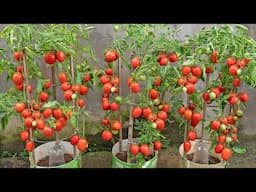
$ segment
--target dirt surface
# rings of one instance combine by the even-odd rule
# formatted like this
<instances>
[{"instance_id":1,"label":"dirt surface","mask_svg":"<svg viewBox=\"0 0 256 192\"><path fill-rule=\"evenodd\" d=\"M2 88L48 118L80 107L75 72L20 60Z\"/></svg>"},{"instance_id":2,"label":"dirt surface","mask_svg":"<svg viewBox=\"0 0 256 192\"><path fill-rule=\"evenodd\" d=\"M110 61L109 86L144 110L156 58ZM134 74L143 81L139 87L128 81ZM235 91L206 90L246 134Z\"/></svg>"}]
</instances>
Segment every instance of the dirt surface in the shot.
<instances>
[{"instance_id":1,"label":"dirt surface","mask_svg":"<svg viewBox=\"0 0 256 192\"><path fill-rule=\"evenodd\" d=\"M209 164L215 164L220 163L220 160L217 158L210 155L209 154L208 160L209 158L208 163ZM192 161L193 157L194 157L194 153L192 154L188 154L187 157L188 160Z\"/></svg>"},{"instance_id":2,"label":"dirt surface","mask_svg":"<svg viewBox=\"0 0 256 192\"><path fill-rule=\"evenodd\" d=\"M178 129L175 124L168 124L166 129L163 132L164 136L166 137L168 142L164 143L164 148L159 152L158 156L157 167L160 168L183 168L182 161L178 151L179 146L182 142L183 138L182 134L183 134L182 130ZM112 142L106 142L101 139L100 133L94 135L88 135L87 138L89 142L89 148L87 153L83 153L82 162L82 168L111 168L112 159L112 155L111 151L113 144ZM238 137L241 144L240 145L246 148L247 152L245 154L241 154L233 153L231 160L228 163L227 168L256 168L256 160L255 156L256 152L256 135L244 135L239 132ZM11 149L17 149L17 145L23 147L24 144L18 141L16 142L8 143L13 146L1 145L0 147L2 147L0 151L2 153L0 156L0 168L29 168L29 162L27 157L12 156L10 157L2 156L4 151L4 150ZM125 139L127 136L127 129L123 129L123 134ZM114 141L117 141L116 137Z\"/></svg>"},{"instance_id":3,"label":"dirt surface","mask_svg":"<svg viewBox=\"0 0 256 192\"><path fill-rule=\"evenodd\" d=\"M28 158L12 157L4 157L6 158L1 158L0 161L0 168L30 168L30 164Z\"/></svg>"},{"instance_id":4,"label":"dirt surface","mask_svg":"<svg viewBox=\"0 0 256 192\"><path fill-rule=\"evenodd\" d=\"M40 161L36 164L39 166L45 167L49 167L49 156L45 157L44 159L38 160ZM64 154L64 159L66 164L67 163L73 160L73 159L72 155L68 154Z\"/></svg>"}]
</instances>

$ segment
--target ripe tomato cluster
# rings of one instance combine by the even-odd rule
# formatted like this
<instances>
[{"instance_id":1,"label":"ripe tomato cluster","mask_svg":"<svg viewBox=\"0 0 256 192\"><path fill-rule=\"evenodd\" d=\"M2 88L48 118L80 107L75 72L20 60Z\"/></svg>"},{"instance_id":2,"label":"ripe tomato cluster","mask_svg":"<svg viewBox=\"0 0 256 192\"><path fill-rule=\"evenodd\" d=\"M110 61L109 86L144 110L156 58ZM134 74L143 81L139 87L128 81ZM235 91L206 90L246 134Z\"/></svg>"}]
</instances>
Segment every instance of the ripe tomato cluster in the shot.
<instances>
[{"instance_id":1,"label":"ripe tomato cluster","mask_svg":"<svg viewBox=\"0 0 256 192\"><path fill-rule=\"evenodd\" d=\"M118 112L119 110L119 105L122 101L122 97L118 96L119 91L120 81L119 77L114 73L112 62L116 61L119 57L119 53L115 50L110 50L105 52L104 59L109 64L107 68L100 74L99 75L99 79L102 86L102 109L105 111ZM102 139L106 141L108 141L112 139L114 133L115 136L122 128L122 123L117 119L111 119L106 117L102 120L102 124L104 128L104 129L101 135ZM114 98L114 95L118 95L116 96Z\"/></svg>"},{"instance_id":2,"label":"ripe tomato cluster","mask_svg":"<svg viewBox=\"0 0 256 192\"><path fill-rule=\"evenodd\" d=\"M206 104L211 104L218 101L219 99L222 100L222 105L229 104L230 110L229 114L224 116L219 117L216 119L211 120L209 127L215 136L216 141L215 150L216 153L221 153L223 160L229 160L232 155L232 146L238 141L237 136L238 127L237 129L237 123L242 116L243 116L243 112L240 108L240 103L247 102L248 100L248 94L244 92L238 93L238 88L240 87L241 83L239 76L242 72L242 69L247 66L251 59L238 59L232 56L227 58L225 64L221 67L225 71L220 72L217 80L213 83L209 83L210 79L210 75L213 71L215 67L214 65L218 64L219 56L219 52L214 50L210 58L211 64L206 66L205 70L206 78L206 86L202 95L203 102ZM187 140L184 141L183 146L185 153L191 150L191 141L195 140L197 136L195 131L193 129L202 119L201 112L194 112L195 108L198 108L194 104L190 103L186 108L183 104L178 110L179 114L183 116L185 120L190 122L190 129L187 133ZM184 86L183 91L190 95L194 93L195 89L193 84L197 83L197 78L201 78L202 70L199 66L183 66L181 70L182 76L178 78L177 84L180 86ZM225 81L223 80L222 73L225 72L231 76L225 78ZM202 113L206 113L205 108ZM217 81L219 84L215 85Z\"/></svg>"},{"instance_id":3,"label":"ripe tomato cluster","mask_svg":"<svg viewBox=\"0 0 256 192\"><path fill-rule=\"evenodd\" d=\"M55 132L59 132L66 126L67 122L72 116L72 110L64 111L61 107L57 106L48 106L43 104L47 103L51 93L50 88L52 87L52 83L50 79L43 79L43 85L38 87L37 90L38 94L32 94L33 90L32 85L27 85L28 92L30 95L30 99L32 96L36 97L29 101L27 97L26 103L21 101L15 104L15 110L22 118L25 130L20 132L20 139L26 142L26 149L31 152L34 148L34 141L31 141L32 132L35 130L41 131L45 137L50 138L54 135ZM61 84L61 88L64 92L64 100L70 101L79 97L87 94L89 89L85 84L90 81L90 74L86 73L83 79L83 84L72 85L69 81L67 74L63 72L61 72L58 77L58 79ZM24 70L22 65L17 65L16 70L12 77L13 82L18 90L24 91L25 81L24 83L25 75ZM60 62L64 62L65 58L65 53L58 51L54 54L49 52L45 54L45 62L48 64L54 64L57 60ZM72 145L77 145L77 148L81 151L86 150L88 146L88 143L86 139L81 138L75 134L71 136L70 141ZM13 56L18 61L22 61L24 56L23 52L15 52ZM76 105L82 109L85 105L85 100L80 97L77 101Z\"/></svg>"},{"instance_id":4,"label":"ripe tomato cluster","mask_svg":"<svg viewBox=\"0 0 256 192\"><path fill-rule=\"evenodd\" d=\"M249 98L247 93L243 92L237 93L238 89L241 84L239 76L242 72L242 69L247 66L250 61L249 59L238 59L232 56L226 59L226 64L228 68L229 75L231 76L232 82L230 82L231 86L233 87L230 92L228 92L227 102L230 106L230 112L228 115L219 117L219 118L211 121L210 125L211 129L217 134L217 143L215 146L215 153L221 153L223 160L229 160L232 155L232 146L238 141L237 136L237 130L238 132L237 124L242 117L244 112L240 108L240 103L247 102Z\"/></svg>"}]
</instances>

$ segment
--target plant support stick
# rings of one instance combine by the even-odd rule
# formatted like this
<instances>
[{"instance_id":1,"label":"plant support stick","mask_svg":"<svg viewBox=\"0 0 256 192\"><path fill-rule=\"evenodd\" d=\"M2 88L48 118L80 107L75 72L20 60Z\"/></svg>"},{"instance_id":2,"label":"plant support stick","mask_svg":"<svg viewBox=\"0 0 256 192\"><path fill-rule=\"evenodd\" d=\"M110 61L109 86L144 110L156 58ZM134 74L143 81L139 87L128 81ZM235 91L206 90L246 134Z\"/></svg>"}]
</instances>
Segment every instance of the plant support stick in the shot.
<instances>
[{"instance_id":1,"label":"plant support stick","mask_svg":"<svg viewBox=\"0 0 256 192\"><path fill-rule=\"evenodd\" d=\"M52 77L52 81L53 87L52 85L53 89L53 96L54 100L57 100L57 93L56 88L57 84L56 86L55 71L55 67L53 64L51 68ZM60 140L59 142L59 135L58 131L55 131L56 144L59 144Z\"/></svg>"},{"instance_id":2,"label":"plant support stick","mask_svg":"<svg viewBox=\"0 0 256 192\"><path fill-rule=\"evenodd\" d=\"M71 72L72 84L76 83L75 82L74 66L73 59L73 58L71 54L70 57L70 68ZM77 107L76 103L76 99L73 99L73 104L75 107L74 111L76 112ZM74 158L76 157L76 147L75 145L73 146ZM75 127L71 127L73 128L73 134L76 134L76 129Z\"/></svg>"},{"instance_id":3,"label":"plant support stick","mask_svg":"<svg viewBox=\"0 0 256 192\"><path fill-rule=\"evenodd\" d=\"M119 132L119 152L122 152L123 136L122 138L122 128ZM121 81L121 60L122 59L118 58L118 77L120 80ZM119 110L119 120L122 124L121 106L120 105ZM122 96L121 88L122 86L121 87L121 82L120 83L118 96Z\"/></svg>"},{"instance_id":4,"label":"plant support stick","mask_svg":"<svg viewBox=\"0 0 256 192\"><path fill-rule=\"evenodd\" d=\"M28 74L26 60L26 54L24 49L23 51L23 66L24 70L25 82L25 86L24 86L26 98L27 100L28 108L32 109L31 108L31 101L29 92L28 87L29 82L28 79ZM35 153L33 148L32 153L32 158L30 158L31 163L32 167L35 167ZM34 141L33 137L32 128L30 128L29 131L29 137L30 141Z\"/></svg>"},{"instance_id":5,"label":"plant support stick","mask_svg":"<svg viewBox=\"0 0 256 192\"><path fill-rule=\"evenodd\" d=\"M131 97L130 109L129 114L129 120L128 135L128 145L127 158L127 162L130 163L131 159L130 161L129 152L129 147L130 145L133 141L133 116L132 114L134 102L134 93L133 95L132 91L130 91Z\"/></svg>"}]
</instances>

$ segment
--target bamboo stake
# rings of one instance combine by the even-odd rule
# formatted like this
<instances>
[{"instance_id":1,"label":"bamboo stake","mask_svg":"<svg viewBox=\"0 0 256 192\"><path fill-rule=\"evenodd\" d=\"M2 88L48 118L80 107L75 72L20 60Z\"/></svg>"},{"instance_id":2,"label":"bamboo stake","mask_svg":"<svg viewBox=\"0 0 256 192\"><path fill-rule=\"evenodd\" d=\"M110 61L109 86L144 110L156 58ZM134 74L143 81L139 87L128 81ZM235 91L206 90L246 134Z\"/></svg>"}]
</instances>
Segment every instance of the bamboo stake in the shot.
<instances>
[{"instance_id":1,"label":"bamboo stake","mask_svg":"<svg viewBox=\"0 0 256 192\"><path fill-rule=\"evenodd\" d=\"M24 86L26 98L29 110L30 109L32 108L31 104L31 100L28 88L29 81L28 80L28 74L26 61L26 57L25 48L23 51L23 70L25 78L25 84ZM31 163L32 167L35 167L35 153L33 148L32 153L32 157L31 161L32 161ZM34 141L33 136L32 128L30 128L29 131L29 137L30 141Z\"/></svg>"}]
</instances>

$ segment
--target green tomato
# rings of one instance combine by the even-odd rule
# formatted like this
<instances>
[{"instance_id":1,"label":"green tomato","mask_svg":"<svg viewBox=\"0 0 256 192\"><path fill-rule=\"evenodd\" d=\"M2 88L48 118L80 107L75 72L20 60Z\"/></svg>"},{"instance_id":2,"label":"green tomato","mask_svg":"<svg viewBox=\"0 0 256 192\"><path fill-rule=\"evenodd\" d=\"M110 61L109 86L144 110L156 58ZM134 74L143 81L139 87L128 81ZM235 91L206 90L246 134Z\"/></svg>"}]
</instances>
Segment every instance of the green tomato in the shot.
<instances>
[{"instance_id":1,"label":"green tomato","mask_svg":"<svg viewBox=\"0 0 256 192\"><path fill-rule=\"evenodd\" d=\"M120 96L116 96L115 99L116 102L121 103L122 101L122 97Z\"/></svg>"},{"instance_id":2,"label":"green tomato","mask_svg":"<svg viewBox=\"0 0 256 192\"><path fill-rule=\"evenodd\" d=\"M163 108L163 105L159 105L158 108L160 110L164 109Z\"/></svg>"},{"instance_id":3,"label":"green tomato","mask_svg":"<svg viewBox=\"0 0 256 192\"><path fill-rule=\"evenodd\" d=\"M210 92L209 95L210 100L216 99L216 93L214 92Z\"/></svg>"},{"instance_id":4,"label":"green tomato","mask_svg":"<svg viewBox=\"0 0 256 192\"><path fill-rule=\"evenodd\" d=\"M159 105L160 104L160 100L157 98L158 99L154 99L153 102L154 105Z\"/></svg>"},{"instance_id":5,"label":"green tomato","mask_svg":"<svg viewBox=\"0 0 256 192\"><path fill-rule=\"evenodd\" d=\"M238 75L240 75L242 71L241 69L238 69L237 72Z\"/></svg>"},{"instance_id":6,"label":"green tomato","mask_svg":"<svg viewBox=\"0 0 256 192\"><path fill-rule=\"evenodd\" d=\"M152 124L152 128L156 129L157 127L157 125L154 121Z\"/></svg>"},{"instance_id":7,"label":"green tomato","mask_svg":"<svg viewBox=\"0 0 256 192\"><path fill-rule=\"evenodd\" d=\"M164 84L164 88L168 88L169 87L169 83L165 82Z\"/></svg>"},{"instance_id":8,"label":"green tomato","mask_svg":"<svg viewBox=\"0 0 256 192\"><path fill-rule=\"evenodd\" d=\"M222 131L226 130L226 125L225 124L221 124L220 127L220 128Z\"/></svg>"},{"instance_id":9,"label":"green tomato","mask_svg":"<svg viewBox=\"0 0 256 192\"><path fill-rule=\"evenodd\" d=\"M140 81L145 81L146 80L146 76L144 75L140 75L139 78Z\"/></svg>"},{"instance_id":10,"label":"green tomato","mask_svg":"<svg viewBox=\"0 0 256 192\"><path fill-rule=\"evenodd\" d=\"M117 135L119 131L115 130L112 130L112 134L115 135Z\"/></svg>"},{"instance_id":11,"label":"green tomato","mask_svg":"<svg viewBox=\"0 0 256 192\"><path fill-rule=\"evenodd\" d=\"M182 90L185 94L187 92L187 88L183 86L182 89Z\"/></svg>"},{"instance_id":12,"label":"green tomato","mask_svg":"<svg viewBox=\"0 0 256 192\"><path fill-rule=\"evenodd\" d=\"M239 118L235 115L234 114L233 118L236 122L238 119Z\"/></svg>"},{"instance_id":13,"label":"green tomato","mask_svg":"<svg viewBox=\"0 0 256 192\"><path fill-rule=\"evenodd\" d=\"M228 143L232 142L232 138L229 136L226 137L226 142Z\"/></svg>"},{"instance_id":14,"label":"green tomato","mask_svg":"<svg viewBox=\"0 0 256 192\"><path fill-rule=\"evenodd\" d=\"M114 31L116 31L116 33L119 29L119 25L114 25Z\"/></svg>"},{"instance_id":15,"label":"green tomato","mask_svg":"<svg viewBox=\"0 0 256 192\"><path fill-rule=\"evenodd\" d=\"M34 128L37 124L37 122L35 121L34 122L33 120L32 125Z\"/></svg>"},{"instance_id":16,"label":"green tomato","mask_svg":"<svg viewBox=\"0 0 256 192\"><path fill-rule=\"evenodd\" d=\"M77 98L77 95L76 94L72 94L72 96L71 96L73 100Z\"/></svg>"},{"instance_id":17,"label":"green tomato","mask_svg":"<svg viewBox=\"0 0 256 192\"><path fill-rule=\"evenodd\" d=\"M116 90L116 88L115 87L111 87L111 91L113 94Z\"/></svg>"},{"instance_id":18,"label":"green tomato","mask_svg":"<svg viewBox=\"0 0 256 192\"><path fill-rule=\"evenodd\" d=\"M237 109L236 114L238 117L242 117L243 115L243 111L242 110L238 110Z\"/></svg>"}]
</instances>

